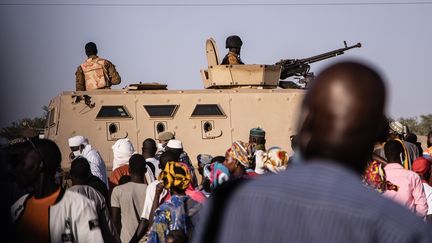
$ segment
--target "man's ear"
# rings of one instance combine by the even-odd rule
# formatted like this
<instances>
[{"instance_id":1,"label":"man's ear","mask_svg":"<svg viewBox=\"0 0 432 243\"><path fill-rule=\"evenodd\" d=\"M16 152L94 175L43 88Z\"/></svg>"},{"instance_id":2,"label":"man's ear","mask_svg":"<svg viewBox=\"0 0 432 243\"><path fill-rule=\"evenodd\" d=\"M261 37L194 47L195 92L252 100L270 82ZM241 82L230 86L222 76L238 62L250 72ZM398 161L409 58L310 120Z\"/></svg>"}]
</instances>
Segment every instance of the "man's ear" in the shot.
<instances>
[{"instance_id":1,"label":"man's ear","mask_svg":"<svg viewBox=\"0 0 432 243\"><path fill-rule=\"evenodd\" d=\"M298 146L303 155L304 154L308 151L308 147L312 137L311 132L311 128L313 119L313 115L308 108L304 107L299 119L298 126L299 126L297 136L298 142Z\"/></svg>"},{"instance_id":2,"label":"man's ear","mask_svg":"<svg viewBox=\"0 0 432 243\"><path fill-rule=\"evenodd\" d=\"M404 152L401 152L400 155L400 162L403 163L405 161L405 157Z\"/></svg>"}]
</instances>

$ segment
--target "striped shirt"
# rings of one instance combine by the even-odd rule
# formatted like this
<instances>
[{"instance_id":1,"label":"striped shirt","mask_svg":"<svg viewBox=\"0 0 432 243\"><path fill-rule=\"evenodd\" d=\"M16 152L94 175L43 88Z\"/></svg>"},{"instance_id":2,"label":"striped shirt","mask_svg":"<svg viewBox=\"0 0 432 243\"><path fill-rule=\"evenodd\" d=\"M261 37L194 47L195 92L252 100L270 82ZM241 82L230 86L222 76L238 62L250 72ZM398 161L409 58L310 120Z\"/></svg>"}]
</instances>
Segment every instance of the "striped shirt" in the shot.
<instances>
[{"instance_id":1,"label":"striped shirt","mask_svg":"<svg viewBox=\"0 0 432 243\"><path fill-rule=\"evenodd\" d=\"M410 242L432 242L432 229L414 214L403 207L381 196L376 192L361 185L360 176L334 163L323 161L313 161L288 170L278 175L265 176L247 183L234 193L226 207L218 235L218 242L250 242L318 242L322 243L347 242L383 242L387 243ZM200 229L196 234L200 239Z\"/></svg>"}]
</instances>

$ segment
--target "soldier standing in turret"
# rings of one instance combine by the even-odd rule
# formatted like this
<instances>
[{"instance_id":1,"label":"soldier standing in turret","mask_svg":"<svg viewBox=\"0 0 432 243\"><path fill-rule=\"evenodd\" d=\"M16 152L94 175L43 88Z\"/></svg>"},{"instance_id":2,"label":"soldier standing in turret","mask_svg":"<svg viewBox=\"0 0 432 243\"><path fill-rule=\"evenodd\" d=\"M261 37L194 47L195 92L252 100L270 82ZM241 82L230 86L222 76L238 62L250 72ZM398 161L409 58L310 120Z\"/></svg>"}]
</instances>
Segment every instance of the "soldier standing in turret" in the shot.
<instances>
[{"instance_id":1,"label":"soldier standing in turret","mask_svg":"<svg viewBox=\"0 0 432 243\"><path fill-rule=\"evenodd\" d=\"M95 43L90 42L85 45L85 51L88 59L77 68L76 75L76 91L86 91L98 89L103 89L110 88L111 85L115 85L120 84L121 80L120 76L115 67L110 61L101 58L97 56L97 48Z\"/></svg>"},{"instance_id":2,"label":"soldier standing in turret","mask_svg":"<svg viewBox=\"0 0 432 243\"><path fill-rule=\"evenodd\" d=\"M226 48L230 50L229 51L227 55L224 58L221 64L224 65L229 65L244 64L240 58L240 52L242 44L242 42L239 36L233 35L229 36L226 40Z\"/></svg>"}]
</instances>

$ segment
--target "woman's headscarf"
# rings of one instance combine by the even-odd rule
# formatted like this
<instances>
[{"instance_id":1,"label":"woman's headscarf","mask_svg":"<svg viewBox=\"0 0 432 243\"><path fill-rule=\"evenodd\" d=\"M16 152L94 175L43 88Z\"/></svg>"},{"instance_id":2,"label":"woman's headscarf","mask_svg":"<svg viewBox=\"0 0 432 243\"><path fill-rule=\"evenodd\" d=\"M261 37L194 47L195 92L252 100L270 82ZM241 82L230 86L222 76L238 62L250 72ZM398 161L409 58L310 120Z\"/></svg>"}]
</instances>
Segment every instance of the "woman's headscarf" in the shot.
<instances>
[{"instance_id":1,"label":"woman's headscarf","mask_svg":"<svg viewBox=\"0 0 432 243\"><path fill-rule=\"evenodd\" d=\"M112 147L113 153L113 167L112 169L113 171L120 166L128 164L131 156L136 153L134 148L132 144L129 139L125 138L125 139L118 139Z\"/></svg>"},{"instance_id":2,"label":"woman's headscarf","mask_svg":"<svg viewBox=\"0 0 432 243\"><path fill-rule=\"evenodd\" d=\"M204 167L204 176L209 179L210 183L211 189L215 189L223 183L229 180L230 174L229 170L221 163L217 162L211 164L209 164Z\"/></svg>"},{"instance_id":3,"label":"woman's headscarf","mask_svg":"<svg viewBox=\"0 0 432 243\"><path fill-rule=\"evenodd\" d=\"M191 176L189 172L189 170L187 166L183 164L175 162L168 162L166 165L164 170L160 173L159 180L163 181L166 189L175 188L182 190L184 190L188 187L191 180Z\"/></svg>"},{"instance_id":4,"label":"woman's headscarf","mask_svg":"<svg viewBox=\"0 0 432 243\"><path fill-rule=\"evenodd\" d=\"M227 151L227 154L242 164L245 168L249 168L251 160L250 162L249 154L247 150L248 144L241 141L235 141Z\"/></svg>"}]
</instances>

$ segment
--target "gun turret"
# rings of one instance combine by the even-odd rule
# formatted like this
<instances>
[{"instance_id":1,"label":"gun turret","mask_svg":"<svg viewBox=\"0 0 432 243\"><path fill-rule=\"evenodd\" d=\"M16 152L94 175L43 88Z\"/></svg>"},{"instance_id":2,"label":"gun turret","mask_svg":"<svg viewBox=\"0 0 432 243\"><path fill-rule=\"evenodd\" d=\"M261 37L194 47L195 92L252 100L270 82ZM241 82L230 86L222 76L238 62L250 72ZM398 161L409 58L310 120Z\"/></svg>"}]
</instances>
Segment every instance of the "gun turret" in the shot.
<instances>
[{"instance_id":1,"label":"gun turret","mask_svg":"<svg viewBox=\"0 0 432 243\"><path fill-rule=\"evenodd\" d=\"M330 58L338 56L344 54L345 51L355 48L360 48L362 43L358 43L352 46L348 46L344 40L344 48L342 48L321 54L314 56L302 59L283 59L275 64L281 66L281 72L280 79L285 79L289 77L296 76L307 77L309 76L310 64Z\"/></svg>"}]
</instances>

